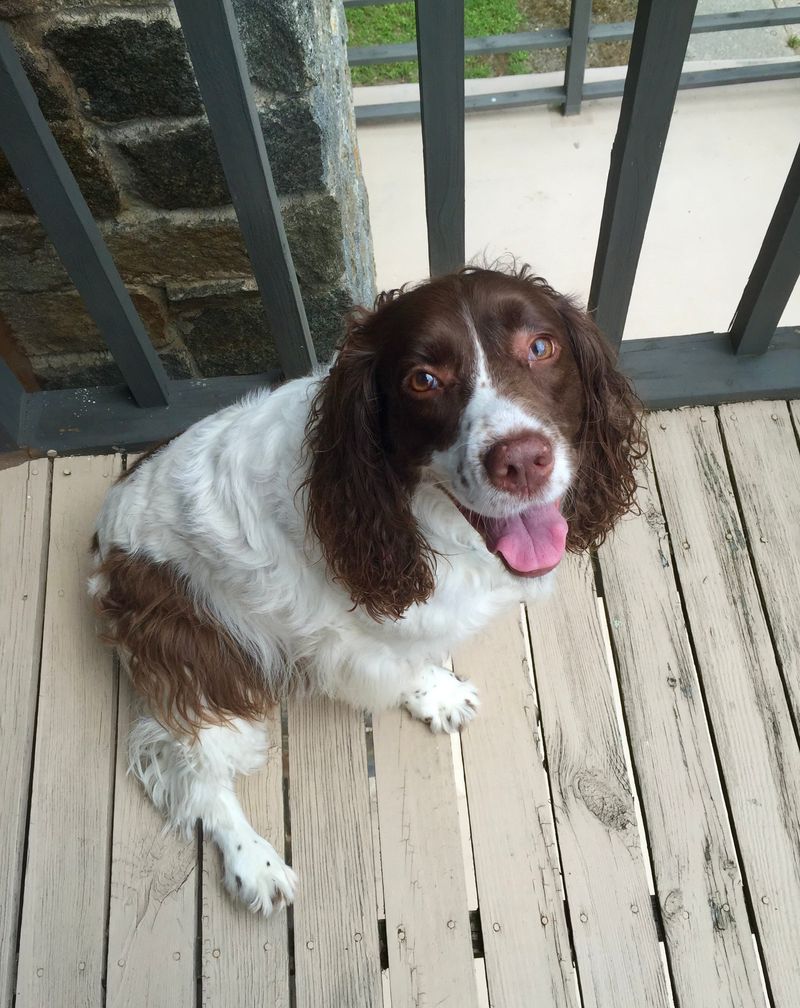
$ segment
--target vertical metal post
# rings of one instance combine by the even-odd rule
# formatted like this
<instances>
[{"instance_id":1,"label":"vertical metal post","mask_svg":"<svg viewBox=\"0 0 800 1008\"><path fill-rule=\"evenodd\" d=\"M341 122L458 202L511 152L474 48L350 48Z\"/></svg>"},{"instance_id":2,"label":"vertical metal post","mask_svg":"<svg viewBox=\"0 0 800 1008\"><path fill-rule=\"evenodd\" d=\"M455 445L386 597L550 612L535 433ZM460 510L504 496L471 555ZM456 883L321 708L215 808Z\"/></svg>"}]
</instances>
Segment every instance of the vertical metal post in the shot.
<instances>
[{"instance_id":1,"label":"vertical metal post","mask_svg":"<svg viewBox=\"0 0 800 1008\"><path fill-rule=\"evenodd\" d=\"M169 380L132 303L86 203L47 125L5 25L0 25L0 144L65 267L111 351L135 399L140 406L164 406L168 401Z\"/></svg>"},{"instance_id":2,"label":"vertical metal post","mask_svg":"<svg viewBox=\"0 0 800 1008\"><path fill-rule=\"evenodd\" d=\"M612 152L589 302L598 325L615 348L621 342L650 209L672 114L697 0L639 0L618 128Z\"/></svg>"},{"instance_id":3,"label":"vertical metal post","mask_svg":"<svg viewBox=\"0 0 800 1008\"><path fill-rule=\"evenodd\" d=\"M23 403L27 394L19 381L4 360L0 356L0 452L13 450L20 446L20 439Z\"/></svg>"},{"instance_id":4,"label":"vertical metal post","mask_svg":"<svg viewBox=\"0 0 800 1008\"><path fill-rule=\"evenodd\" d=\"M567 51L565 73L565 100L563 111L564 116L580 113L586 64L589 33L591 24L592 0L572 0L570 18L570 30L571 42Z\"/></svg>"},{"instance_id":5,"label":"vertical metal post","mask_svg":"<svg viewBox=\"0 0 800 1008\"><path fill-rule=\"evenodd\" d=\"M280 207L263 138L236 23L230 0L176 0L176 7L232 198L284 374L289 378L304 375L315 365L316 357L281 216Z\"/></svg>"},{"instance_id":6,"label":"vertical metal post","mask_svg":"<svg viewBox=\"0 0 800 1008\"><path fill-rule=\"evenodd\" d=\"M464 78L464 0L416 0L416 19L419 68L429 261L431 276L453 271L464 263L465 251Z\"/></svg>"},{"instance_id":7,"label":"vertical metal post","mask_svg":"<svg viewBox=\"0 0 800 1008\"><path fill-rule=\"evenodd\" d=\"M761 354L767 350L800 273L800 149L799 145L760 250L732 322L730 334L732 344L736 354Z\"/></svg>"}]
</instances>

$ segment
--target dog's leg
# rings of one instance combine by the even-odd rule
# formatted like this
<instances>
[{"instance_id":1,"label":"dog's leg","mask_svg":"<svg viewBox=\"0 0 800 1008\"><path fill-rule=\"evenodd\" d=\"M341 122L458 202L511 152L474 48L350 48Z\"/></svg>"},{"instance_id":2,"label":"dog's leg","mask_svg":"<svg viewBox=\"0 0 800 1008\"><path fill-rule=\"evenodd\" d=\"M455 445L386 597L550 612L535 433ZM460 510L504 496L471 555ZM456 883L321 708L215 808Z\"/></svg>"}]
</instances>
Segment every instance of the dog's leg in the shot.
<instances>
[{"instance_id":1,"label":"dog's leg","mask_svg":"<svg viewBox=\"0 0 800 1008\"><path fill-rule=\"evenodd\" d=\"M446 668L435 665L427 665L421 669L401 695L400 702L412 716L427 723L434 732L457 732L475 716L479 703L477 690L469 680L461 680Z\"/></svg>"},{"instance_id":2,"label":"dog's leg","mask_svg":"<svg viewBox=\"0 0 800 1008\"><path fill-rule=\"evenodd\" d=\"M129 743L130 766L154 803L174 827L190 835L198 818L203 821L204 833L215 841L223 855L225 887L252 910L269 914L275 909L292 902L297 881L295 875L269 843L258 835L249 824L234 791L234 778L237 773L249 773L263 764L266 750L264 726L237 719L227 726L210 725L200 729L196 741L178 738L150 716L137 720L131 731Z\"/></svg>"}]
</instances>

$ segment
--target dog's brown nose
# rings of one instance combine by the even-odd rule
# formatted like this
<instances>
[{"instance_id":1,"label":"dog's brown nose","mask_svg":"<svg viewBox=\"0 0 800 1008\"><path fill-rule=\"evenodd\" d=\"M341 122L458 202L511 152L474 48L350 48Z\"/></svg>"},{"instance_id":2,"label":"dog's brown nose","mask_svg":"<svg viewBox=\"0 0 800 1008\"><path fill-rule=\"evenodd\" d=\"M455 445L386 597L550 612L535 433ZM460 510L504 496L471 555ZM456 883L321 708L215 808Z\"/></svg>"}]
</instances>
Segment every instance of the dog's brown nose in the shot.
<instances>
[{"instance_id":1,"label":"dog's brown nose","mask_svg":"<svg viewBox=\"0 0 800 1008\"><path fill-rule=\"evenodd\" d=\"M538 433L528 433L498 442L490 448L484 459L484 465L492 485L501 490L520 496L531 496L542 488L552 473L554 463L552 445L548 438Z\"/></svg>"}]
</instances>

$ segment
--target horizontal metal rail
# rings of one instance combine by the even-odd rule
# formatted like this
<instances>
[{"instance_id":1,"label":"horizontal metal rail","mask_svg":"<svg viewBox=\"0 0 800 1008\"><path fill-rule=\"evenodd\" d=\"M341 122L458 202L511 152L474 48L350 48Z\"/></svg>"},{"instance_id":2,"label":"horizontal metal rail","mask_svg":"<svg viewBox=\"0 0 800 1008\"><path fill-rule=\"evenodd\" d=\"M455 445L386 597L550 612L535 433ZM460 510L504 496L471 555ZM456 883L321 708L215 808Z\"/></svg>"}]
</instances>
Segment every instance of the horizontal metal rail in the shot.
<instances>
[{"instance_id":1,"label":"horizontal metal rail","mask_svg":"<svg viewBox=\"0 0 800 1008\"><path fill-rule=\"evenodd\" d=\"M91 409L86 408L86 389L68 389L27 393L22 402L18 444L38 453L55 450L61 453L70 453L138 448L180 433L202 418L237 401L247 394L276 384L283 377L278 370L266 374L205 379L175 380L171 383L171 399L169 407L159 410L142 409L133 401L125 386L103 387L91 389Z\"/></svg>"},{"instance_id":2,"label":"horizontal metal rail","mask_svg":"<svg viewBox=\"0 0 800 1008\"><path fill-rule=\"evenodd\" d=\"M512 52L571 47L571 32L563 28L544 28L540 30L465 38L465 55L470 56L496 55ZM696 15L692 24L691 35L752 28L773 27L800 24L800 5L778 9L764 9ZM348 61L351 68L416 60L416 44L412 42L348 48ZM628 41L633 37L634 21L627 21L603 24L594 24L589 28L588 39L590 43ZM369 6L364 2L357 6Z\"/></svg>"},{"instance_id":3,"label":"horizontal metal rail","mask_svg":"<svg viewBox=\"0 0 800 1008\"><path fill-rule=\"evenodd\" d=\"M176 0L176 6L238 219L273 336L279 361L287 378L306 374L317 361L281 216L280 208L230 0Z\"/></svg>"},{"instance_id":4,"label":"horizontal metal rail","mask_svg":"<svg viewBox=\"0 0 800 1008\"><path fill-rule=\"evenodd\" d=\"M168 402L169 380L146 332L87 205L39 107L38 101L23 69L7 28L0 24L0 145L92 318L112 353L139 406L162 406Z\"/></svg>"},{"instance_id":5,"label":"horizontal metal rail","mask_svg":"<svg viewBox=\"0 0 800 1008\"><path fill-rule=\"evenodd\" d=\"M775 62L699 71L686 71L681 74L678 89L685 90L796 78L800 77L800 60L791 63ZM465 97L465 111L472 112L550 104L564 104L567 90L559 84L534 88L470 95ZM356 105L356 122L365 123L418 118L420 106L418 101L398 101L376 104ZM625 78L604 81L585 82L583 86L583 100L619 97L624 93Z\"/></svg>"},{"instance_id":6,"label":"horizontal metal rail","mask_svg":"<svg viewBox=\"0 0 800 1008\"><path fill-rule=\"evenodd\" d=\"M623 341L620 349L619 366L631 379L638 394L647 408L655 410L690 405L708 405L749 400L796 398L800 392L800 328L780 328L773 334L768 351L759 357L740 357L733 352L728 334L709 333Z\"/></svg>"},{"instance_id":7,"label":"horizontal metal rail","mask_svg":"<svg viewBox=\"0 0 800 1008\"><path fill-rule=\"evenodd\" d=\"M280 372L252 376L173 381L170 407L156 411L138 408L125 386L92 389L92 410L86 410L86 389L23 393L20 424L13 440L37 454L52 449L64 454L115 449L133 450L179 433L196 421L257 389L271 386L280 379ZM776 331L768 352L761 357L739 357L733 352L728 333L710 333L624 341L620 352L619 365L631 378L646 407L656 409L688 405L706 405L755 399L790 398L800 396L800 329L786 328ZM0 360L0 403L3 399L3 366Z\"/></svg>"}]
</instances>

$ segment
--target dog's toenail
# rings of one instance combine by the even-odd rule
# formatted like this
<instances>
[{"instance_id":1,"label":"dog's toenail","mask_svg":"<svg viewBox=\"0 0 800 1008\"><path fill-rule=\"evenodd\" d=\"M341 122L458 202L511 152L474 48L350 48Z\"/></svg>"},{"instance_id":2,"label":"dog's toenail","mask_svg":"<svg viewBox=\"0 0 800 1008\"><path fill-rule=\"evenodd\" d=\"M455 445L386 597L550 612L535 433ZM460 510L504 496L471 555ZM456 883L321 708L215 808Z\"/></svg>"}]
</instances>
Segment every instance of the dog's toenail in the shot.
<instances>
[{"instance_id":1,"label":"dog's toenail","mask_svg":"<svg viewBox=\"0 0 800 1008\"><path fill-rule=\"evenodd\" d=\"M266 864L267 867L269 867L271 866L271 862L269 861L267 861Z\"/></svg>"},{"instance_id":2,"label":"dog's toenail","mask_svg":"<svg viewBox=\"0 0 800 1008\"><path fill-rule=\"evenodd\" d=\"M241 877L237 875L235 878L236 880L237 888L241 889L242 883Z\"/></svg>"},{"instance_id":3,"label":"dog's toenail","mask_svg":"<svg viewBox=\"0 0 800 1008\"><path fill-rule=\"evenodd\" d=\"M241 851L242 847L242 845L240 844L238 845L237 846L237 851Z\"/></svg>"}]
</instances>

